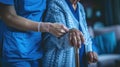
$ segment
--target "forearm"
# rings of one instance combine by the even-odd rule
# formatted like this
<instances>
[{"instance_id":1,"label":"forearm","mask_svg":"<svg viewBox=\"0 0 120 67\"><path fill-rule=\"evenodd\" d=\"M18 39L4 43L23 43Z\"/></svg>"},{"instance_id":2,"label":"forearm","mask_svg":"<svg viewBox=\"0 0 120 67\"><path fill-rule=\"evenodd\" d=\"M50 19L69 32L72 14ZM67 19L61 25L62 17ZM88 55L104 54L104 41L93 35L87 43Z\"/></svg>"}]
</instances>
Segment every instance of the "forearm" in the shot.
<instances>
[{"instance_id":1,"label":"forearm","mask_svg":"<svg viewBox=\"0 0 120 67\"><path fill-rule=\"evenodd\" d=\"M38 23L24 18L16 15L9 15L8 13L8 16L5 16L1 18L5 21L6 25L7 25L16 29L18 29L24 31L38 31L38 27L37 29L38 25Z\"/></svg>"},{"instance_id":2,"label":"forearm","mask_svg":"<svg viewBox=\"0 0 120 67\"><path fill-rule=\"evenodd\" d=\"M90 52L92 51L92 45L90 43L89 45L85 45L86 54L88 52Z\"/></svg>"},{"instance_id":3,"label":"forearm","mask_svg":"<svg viewBox=\"0 0 120 67\"><path fill-rule=\"evenodd\" d=\"M85 39L85 44L84 42L85 46L86 53L89 52L93 51L92 48L92 44L93 44L90 36L88 32L87 31L85 37L84 35Z\"/></svg>"},{"instance_id":4,"label":"forearm","mask_svg":"<svg viewBox=\"0 0 120 67\"><path fill-rule=\"evenodd\" d=\"M0 15L2 20L5 21L6 25L7 25L16 29L23 31L35 31L44 32L48 32L56 36L57 37L61 36L62 35L68 31L67 27L63 26L65 25L54 23L55 24L51 23L42 23L33 21L25 18L17 15L15 10L14 7L14 6L7 5L1 4L0 5L1 9L0 10Z\"/></svg>"},{"instance_id":5,"label":"forearm","mask_svg":"<svg viewBox=\"0 0 120 67\"><path fill-rule=\"evenodd\" d=\"M93 51L92 48L92 44L93 44L90 34L89 34L87 26L86 27L86 33L84 37L85 37L85 41L84 45L85 43L86 52L92 52Z\"/></svg>"},{"instance_id":6,"label":"forearm","mask_svg":"<svg viewBox=\"0 0 120 67\"><path fill-rule=\"evenodd\" d=\"M3 7L0 11L2 12L0 12L1 18L6 24L7 25L14 28L24 31L29 31L29 30L33 31L37 31L37 29L38 23L24 18L17 15L15 11L14 6L11 6L3 5Z\"/></svg>"}]
</instances>

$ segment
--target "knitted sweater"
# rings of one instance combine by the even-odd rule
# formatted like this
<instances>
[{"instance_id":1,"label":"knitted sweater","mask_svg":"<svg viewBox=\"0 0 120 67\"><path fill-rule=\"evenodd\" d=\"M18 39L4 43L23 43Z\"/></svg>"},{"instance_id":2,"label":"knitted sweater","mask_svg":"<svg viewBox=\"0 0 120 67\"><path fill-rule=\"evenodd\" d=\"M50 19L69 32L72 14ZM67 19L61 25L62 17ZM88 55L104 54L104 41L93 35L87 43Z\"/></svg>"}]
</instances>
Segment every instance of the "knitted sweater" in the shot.
<instances>
[{"instance_id":1,"label":"knitted sweater","mask_svg":"<svg viewBox=\"0 0 120 67\"><path fill-rule=\"evenodd\" d=\"M91 51L92 51L92 47L91 46L92 44L91 39L89 35L86 22L85 15L83 7L80 3L76 3L78 4L79 12L79 19L80 21L78 22L72 13L65 0L48 0L47 3L47 9L45 13L45 16L44 21L50 22L54 22L62 24L68 27L69 29L74 28L79 29L79 25L81 27L83 35L85 39L85 44L86 52ZM68 35L69 34L66 34L59 38L56 37L51 34L47 33L44 33L43 36L43 42L44 50L43 63L43 67L75 67L75 61L74 50L72 46L70 46Z\"/></svg>"}]
</instances>

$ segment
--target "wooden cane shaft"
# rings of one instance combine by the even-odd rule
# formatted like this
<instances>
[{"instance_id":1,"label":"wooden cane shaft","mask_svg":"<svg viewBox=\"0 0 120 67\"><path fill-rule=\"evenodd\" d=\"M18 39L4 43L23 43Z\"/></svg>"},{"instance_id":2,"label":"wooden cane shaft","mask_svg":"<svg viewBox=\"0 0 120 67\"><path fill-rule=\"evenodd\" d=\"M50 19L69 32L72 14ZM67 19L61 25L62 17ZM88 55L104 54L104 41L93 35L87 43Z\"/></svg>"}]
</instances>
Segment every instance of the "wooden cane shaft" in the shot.
<instances>
[{"instance_id":1,"label":"wooden cane shaft","mask_svg":"<svg viewBox=\"0 0 120 67\"><path fill-rule=\"evenodd\" d=\"M79 48L75 48L75 55L76 67L80 67L80 62L79 59L80 61L79 54Z\"/></svg>"}]
</instances>

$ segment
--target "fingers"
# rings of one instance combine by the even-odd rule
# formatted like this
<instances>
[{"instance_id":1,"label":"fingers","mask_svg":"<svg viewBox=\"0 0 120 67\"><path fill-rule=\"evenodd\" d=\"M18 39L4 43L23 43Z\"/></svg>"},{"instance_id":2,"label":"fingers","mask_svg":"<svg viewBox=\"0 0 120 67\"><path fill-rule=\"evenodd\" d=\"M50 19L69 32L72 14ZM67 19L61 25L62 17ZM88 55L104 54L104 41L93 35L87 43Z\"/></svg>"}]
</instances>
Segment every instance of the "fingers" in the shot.
<instances>
[{"instance_id":1,"label":"fingers","mask_svg":"<svg viewBox=\"0 0 120 67\"><path fill-rule=\"evenodd\" d=\"M97 62L98 60L97 54L94 52L93 53L93 57L94 55L93 62Z\"/></svg>"},{"instance_id":2,"label":"fingers","mask_svg":"<svg viewBox=\"0 0 120 67\"><path fill-rule=\"evenodd\" d=\"M69 29L65 26L61 24L57 24L56 22L55 27L56 35L59 37L60 36L67 32L68 32Z\"/></svg>"},{"instance_id":3,"label":"fingers","mask_svg":"<svg viewBox=\"0 0 120 67\"><path fill-rule=\"evenodd\" d=\"M43 32L48 32L52 34L57 37L59 37L65 33L69 31L69 29L65 26L61 24L57 23L41 23L39 27L40 27L40 31ZM39 28L38 27L38 29L39 29Z\"/></svg>"},{"instance_id":4,"label":"fingers","mask_svg":"<svg viewBox=\"0 0 120 67\"><path fill-rule=\"evenodd\" d=\"M94 52L88 52L87 56L88 54L87 58L88 56L88 63L94 63L98 61L97 54Z\"/></svg>"},{"instance_id":5,"label":"fingers","mask_svg":"<svg viewBox=\"0 0 120 67\"><path fill-rule=\"evenodd\" d=\"M61 28L66 32L70 31L69 30L66 26L62 25L61 24Z\"/></svg>"},{"instance_id":6,"label":"fingers","mask_svg":"<svg viewBox=\"0 0 120 67\"><path fill-rule=\"evenodd\" d=\"M72 33L69 33L70 43L71 45L76 47L77 45L77 39L74 32L70 32Z\"/></svg>"},{"instance_id":7,"label":"fingers","mask_svg":"<svg viewBox=\"0 0 120 67\"><path fill-rule=\"evenodd\" d=\"M79 33L82 43L86 42L85 41L85 40L82 32Z\"/></svg>"},{"instance_id":8,"label":"fingers","mask_svg":"<svg viewBox=\"0 0 120 67\"><path fill-rule=\"evenodd\" d=\"M70 29L69 34L70 32L70 37L69 35L70 39L69 39L71 44L73 45L71 46L77 46L75 47L81 48L81 44L84 42L84 38L82 34L79 30L72 28L74 29Z\"/></svg>"},{"instance_id":9,"label":"fingers","mask_svg":"<svg viewBox=\"0 0 120 67\"><path fill-rule=\"evenodd\" d=\"M77 37L75 32L69 32L70 44L75 47L79 47Z\"/></svg>"},{"instance_id":10,"label":"fingers","mask_svg":"<svg viewBox=\"0 0 120 67\"><path fill-rule=\"evenodd\" d=\"M74 33L77 33L75 34L77 39L77 47L81 48L81 38L79 34L80 32L79 31Z\"/></svg>"},{"instance_id":11,"label":"fingers","mask_svg":"<svg viewBox=\"0 0 120 67\"><path fill-rule=\"evenodd\" d=\"M55 23L51 23L49 27L49 33L50 33L56 36L56 37L60 37L61 36L65 33L68 32L68 28L61 24Z\"/></svg>"},{"instance_id":12,"label":"fingers","mask_svg":"<svg viewBox=\"0 0 120 67\"><path fill-rule=\"evenodd\" d=\"M72 33L69 33L69 41L71 45L73 45L72 42Z\"/></svg>"},{"instance_id":13,"label":"fingers","mask_svg":"<svg viewBox=\"0 0 120 67\"><path fill-rule=\"evenodd\" d=\"M93 57L94 57L91 51L89 54L89 63L92 63L93 61Z\"/></svg>"},{"instance_id":14,"label":"fingers","mask_svg":"<svg viewBox=\"0 0 120 67\"><path fill-rule=\"evenodd\" d=\"M53 25L53 29L54 28L56 32L61 33L65 33L66 32L63 27L65 27L63 25L56 23L54 23Z\"/></svg>"},{"instance_id":15,"label":"fingers","mask_svg":"<svg viewBox=\"0 0 120 67\"><path fill-rule=\"evenodd\" d=\"M62 24L54 23L54 25L57 31L61 32L62 33L68 32L69 30L67 27Z\"/></svg>"},{"instance_id":16,"label":"fingers","mask_svg":"<svg viewBox=\"0 0 120 67\"><path fill-rule=\"evenodd\" d=\"M57 31L53 31L50 33L57 37L59 37L63 35L63 33Z\"/></svg>"},{"instance_id":17,"label":"fingers","mask_svg":"<svg viewBox=\"0 0 120 67\"><path fill-rule=\"evenodd\" d=\"M77 38L75 32L73 32L73 42L74 46L80 47L76 45L78 45L77 40Z\"/></svg>"}]
</instances>

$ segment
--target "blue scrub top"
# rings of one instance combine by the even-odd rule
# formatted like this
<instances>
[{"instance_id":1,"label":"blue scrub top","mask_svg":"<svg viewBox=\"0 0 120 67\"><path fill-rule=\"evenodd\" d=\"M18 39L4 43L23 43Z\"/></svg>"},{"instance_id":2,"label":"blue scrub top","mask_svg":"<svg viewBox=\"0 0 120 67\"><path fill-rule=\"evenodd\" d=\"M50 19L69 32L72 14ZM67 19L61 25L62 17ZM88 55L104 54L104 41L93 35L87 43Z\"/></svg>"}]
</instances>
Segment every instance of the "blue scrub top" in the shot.
<instances>
[{"instance_id":1,"label":"blue scrub top","mask_svg":"<svg viewBox=\"0 0 120 67\"><path fill-rule=\"evenodd\" d=\"M8 5L13 5L13 0L0 0L0 4L1 3Z\"/></svg>"},{"instance_id":2,"label":"blue scrub top","mask_svg":"<svg viewBox=\"0 0 120 67\"><path fill-rule=\"evenodd\" d=\"M2 20L0 20L0 44L2 44L3 33L6 29L6 25L4 24ZM0 0L0 3L8 5L13 5L13 0Z\"/></svg>"},{"instance_id":3,"label":"blue scrub top","mask_svg":"<svg viewBox=\"0 0 120 67\"><path fill-rule=\"evenodd\" d=\"M17 14L23 17L27 18L31 20L38 21L38 22L42 20L42 16L44 11L46 8L46 0L14 0L15 2L15 7Z\"/></svg>"},{"instance_id":4,"label":"blue scrub top","mask_svg":"<svg viewBox=\"0 0 120 67\"><path fill-rule=\"evenodd\" d=\"M41 33L39 32L27 31L23 31L17 30L13 28L7 27L8 28L6 32L5 33L3 43L4 41L3 48L4 46L3 51L3 58L8 61L19 61L24 59L25 60L36 60L41 58L42 56L41 42ZM18 15L31 20L34 21L41 22L43 13L46 8L46 0L14 0L14 4L16 12Z\"/></svg>"},{"instance_id":5,"label":"blue scrub top","mask_svg":"<svg viewBox=\"0 0 120 67\"><path fill-rule=\"evenodd\" d=\"M3 33L5 29L5 26L1 20L0 21L0 58L1 60L2 52L2 43L3 37Z\"/></svg>"},{"instance_id":6,"label":"blue scrub top","mask_svg":"<svg viewBox=\"0 0 120 67\"><path fill-rule=\"evenodd\" d=\"M4 24L2 20L0 20L0 47L2 44L3 34L6 29L6 25Z\"/></svg>"},{"instance_id":7,"label":"blue scrub top","mask_svg":"<svg viewBox=\"0 0 120 67\"><path fill-rule=\"evenodd\" d=\"M3 41L3 37L4 33L6 30L6 26L2 20L0 18L0 60L1 62L2 52L3 42L2 44ZM0 3L8 5L13 5L13 0L0 0Z\"/></svg>"}]
</instances>

